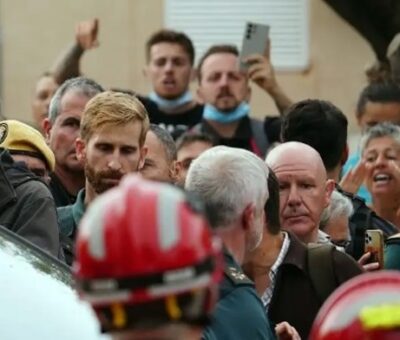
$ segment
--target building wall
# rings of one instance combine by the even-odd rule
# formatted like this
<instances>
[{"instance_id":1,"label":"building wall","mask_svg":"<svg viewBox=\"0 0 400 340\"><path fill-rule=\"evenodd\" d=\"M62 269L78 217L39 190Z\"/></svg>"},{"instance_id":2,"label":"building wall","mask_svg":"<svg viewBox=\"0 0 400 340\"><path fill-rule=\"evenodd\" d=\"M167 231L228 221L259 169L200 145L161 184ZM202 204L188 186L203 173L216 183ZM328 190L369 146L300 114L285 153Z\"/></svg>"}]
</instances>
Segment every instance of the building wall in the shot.
<instances>
[{"instance_id":1,"label":"building wall","mask_svg":"<svg viewBox=\"0 0 400 340\"><path fill-rule=\"evenodd\" d=\"M89 51L82 62L82 69L84 74L95 79L105 86L133 89L142 93L149 92L149 85L142 73L144 62L144 44L148 36L163 25L163 0L83 0L56 1L46 0L0 0L2 39L2 111L6 117L30 121L30 102L35 81L41 73L47 70L57 57L74 39L74 27L78 21L98 16L100 23L99 36L100 46L95 50ZM359 91L365 84L364 68L373 61L373 54L367 43L320 0L310 0L311 64L309 69L302 73L278 73L277 77L282 86L293 100L308 98L318 98L330 100L342 109L350 119L352 132L356 130L353 118L353 112ZM270 99L254 86L253 89L252 108L254 115L259 116L276 113L276 109Z\"/></svg>"}]
</instances>

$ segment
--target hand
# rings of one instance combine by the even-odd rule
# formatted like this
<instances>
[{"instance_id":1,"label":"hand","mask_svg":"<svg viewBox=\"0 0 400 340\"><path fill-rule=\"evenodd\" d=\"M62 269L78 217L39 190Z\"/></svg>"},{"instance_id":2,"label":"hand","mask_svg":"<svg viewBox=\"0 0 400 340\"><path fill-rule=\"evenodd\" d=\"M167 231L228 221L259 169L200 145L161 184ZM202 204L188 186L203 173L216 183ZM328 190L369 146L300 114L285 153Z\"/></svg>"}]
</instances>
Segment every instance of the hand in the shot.
<instances>
[{"instance_id":1,"label":"hand","mask_svg":"<svg viewBox=\"0 0 400 340\"><path fill-rule=\"evenodd\" d=\"M277 336L279 340L301 340L301 339L296 329L287 322L282 322L278 324L277 324L275 328L275 331Z\"/></svg>"},{"instance_id":2,"label":"hand","mask_svg":"<svg viewBox=\"0 0 400 340\"><path fill-rule=\"evenodd\" d=\"M278 87L277 81L276 81L274 69L270 61L270 44L268 40L266 51L265 51L264 55L257 54L253 54L246 57L243 61L250 65L247 72L248 77L259 86L265 90L269 93Z\"/></svg>"},{"instance_id":3,"label":"hand","mask_svg":"<svg viewBox=\"0 0 400 340\"><path fill-rule=\"evenodd\" d=\"M363 254L361 258L357 261L360 266L362 266L365 272L370 272L375 271L380 269L380 266L378 262L376 262L368 263L369 260L371 256L371 254L372 253L368 252L364 254Z\"/></svg>"},{"instance_id":4,"label":"hand","mask_svg":"<svg viewBox=\"0 0 400 340\"><path fill-rule=\"evenodd\" d=\"M345 191L352 194L356 194L364 181L366 177L367 171L367 169L364 162L362 161L361 161L343 177L340 182L340 187Z\"/></svg>"},{"instance_id":5,"label":"hand","mask_svg":"<svg viewBox=\"0 0 400 340\"><path fill-rule=\"evenodd\" d=\"M83 21L77 24L76 28L76 32L75 34L76 40L79 45L83 50L87 50L99 46L99 43L97 39L99 22L97 18L89 20Z\"/></svg>"}]
</instances>

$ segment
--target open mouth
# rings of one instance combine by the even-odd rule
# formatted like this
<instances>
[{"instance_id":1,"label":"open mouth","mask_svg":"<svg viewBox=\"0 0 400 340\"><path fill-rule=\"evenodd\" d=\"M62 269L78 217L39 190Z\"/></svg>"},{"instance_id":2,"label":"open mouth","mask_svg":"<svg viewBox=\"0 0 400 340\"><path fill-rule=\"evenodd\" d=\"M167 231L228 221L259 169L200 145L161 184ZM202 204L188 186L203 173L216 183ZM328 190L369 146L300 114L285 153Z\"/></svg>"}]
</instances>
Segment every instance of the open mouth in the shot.
<instances>
[{"instance_id":1,"label":"open mouth","mask_svg":"<svg viewBox=\"0 0 400 340\"><path fill-rule=\"evenodd\" d=\"M177 84L176 83L174 79L166 79L163 81L163 85L167 87L173 87Z\"/></svg>"},{"instance_id":2,"label":"open mouth","mask_svg":"<svg viewBox=\"0 0 400 340\"><path fill-rule=\"evenodd\" d=\"M374 183L388 183L392 178L392 176L388 174L379 173L381 174L376 174L373 178Z\"/></svg>"}]
</instances>

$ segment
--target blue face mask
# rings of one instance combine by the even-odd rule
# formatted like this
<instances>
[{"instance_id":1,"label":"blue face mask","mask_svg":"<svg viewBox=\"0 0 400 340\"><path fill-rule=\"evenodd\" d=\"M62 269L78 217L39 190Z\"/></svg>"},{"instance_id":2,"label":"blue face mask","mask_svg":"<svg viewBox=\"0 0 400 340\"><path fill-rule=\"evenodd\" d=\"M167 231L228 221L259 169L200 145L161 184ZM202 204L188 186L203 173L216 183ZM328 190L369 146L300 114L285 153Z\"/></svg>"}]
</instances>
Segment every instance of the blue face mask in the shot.
<instances>
[{"instance_id":1,"label":"blue face mask","mask_svg":"<svg viewBox=\"0 0 400 340\"><path fill-rule=\"evenodd\" d=\"M153 91L147 96L153 101L157 103L158 107L162 110L170 111L182 106L192 101L193 97L190 91L187 91L179 97L175 99L171 100L167 99L161 97Z\"/></svg>"},{"instance_id":2,"label":"blue face mask","mask_svg":"<svg viewBox=\"0 0 400 340\"><path fill-rule=\"evenodd\" d=\"M222 123L229 123L237 121L244 117L248 115L250 108L249 104L247 102L243 102L233 110L226 112L219 111L218 109L211 105L207 104L204 106L203 117L204 119L211 120Z\"/></svg>"}]
</instances>

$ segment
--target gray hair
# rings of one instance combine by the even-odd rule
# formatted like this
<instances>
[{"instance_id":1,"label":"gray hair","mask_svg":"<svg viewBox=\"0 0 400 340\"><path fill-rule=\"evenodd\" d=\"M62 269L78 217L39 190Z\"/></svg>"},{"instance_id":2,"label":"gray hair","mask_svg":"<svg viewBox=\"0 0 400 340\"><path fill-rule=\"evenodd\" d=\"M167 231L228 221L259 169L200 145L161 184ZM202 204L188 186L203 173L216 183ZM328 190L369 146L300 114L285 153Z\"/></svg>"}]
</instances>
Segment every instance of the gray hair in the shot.
<instances>
[{"instance_id":1,"label":"gray hair","mask_svg":"<svg viewBox=\"0 0 400 340\"><path fill-rule=\"evenodd\" d=\"M363 136L361 140L360 147L361 153L362 155L372 139L383 137L389 137L395 139L396 143L400 145L400 127L389 122L385 122L376 125L367 130Z\"/></svg>"},{"instance_id":2,"label":"gray hair","mask_svg":"<svg viewBox=\"0 0 400 340\"><path fill-rule=\"evenodd\" d=\"M176 145L170 133L165 129L155 124L150 124L150 126L149 131L153 132L162 145L165 152L168 160L170 163L177 159L177 150Z\"/></svg>"},{"instance_id":3,"label":"gray hair","mask_svg":"<svg viewBox=\"0 0 400 340\"><path fill-rule=\"evenodd\" d=\"M60 113L61 109L61 103L62 99L66 93L72 91L76 93L81 94L89 98L89 99L100 93L104 91L101 85L92 80L88 78L82 77L78 77L67 80L63 83L58 89L52 98L49 106L49 110L48 117L53 124Z\"/></svg>"},{"instance_id":4,"label":"gray hair","mask_svg":"<svg viewBox=\"0 0 400 340\"><path fill-rule=\"evenodd\" d=\"M320 224L320 230L324 230L328 224L329 220L335 218L342 216L349 218L353 213L353 206L351 200L341 193L334 189L331 196L331 200L329 206L325 208L322 214Z\"/></svg>"},{"instance_id":5,"label":"gray hair","mask_svg":"<svg viewBox=\"0 0 400 340\"><path fill-rule=\"evenodd\" d=\"M265 163L258 157L254 154L246 150L221 146L216 146L202 153L190 166L186 180L185 187L189 192L193 192L203 200L209 216L211 227L216 228L227 227L237 220L248 205L254 203L257 209L263 209L268 196L268 176L269 172Z\"/></svg>"}]
</instances>

